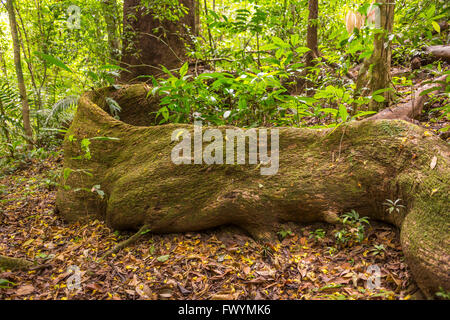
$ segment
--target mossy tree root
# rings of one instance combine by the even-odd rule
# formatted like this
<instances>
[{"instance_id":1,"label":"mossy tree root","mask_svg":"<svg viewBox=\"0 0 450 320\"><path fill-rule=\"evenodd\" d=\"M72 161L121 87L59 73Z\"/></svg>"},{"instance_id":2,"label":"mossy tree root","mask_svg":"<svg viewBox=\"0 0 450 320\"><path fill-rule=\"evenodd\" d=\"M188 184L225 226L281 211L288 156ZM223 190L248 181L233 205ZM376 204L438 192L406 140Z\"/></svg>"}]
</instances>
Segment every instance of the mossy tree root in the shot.
<instances>
[{"instance_id":1,"label":"mossy tree root","mask_svg":"<svg viewBox=\"0 0 450 320\"><path fill-rule=\"evenodd\" d=\"M92 218L105 220L110 227L120 230L140 230L137 234L118 246L119 250L139 238L143 226L156 233L198 231L227 224L233 224L243 228L257 239L269 239L279 223L289 221L305 223L322 221L333 222L342 213L355 209L360 215L393 224L401 229L401 240L406 259L420 288L431 296L442 286L445 290L450 291L450 246L447 233L450 228L450 146L424 129L403 120L380 120L351 122L333 130L316 130L300 128L279 128L279 170L274 176L261 176L261 165L206 165L176 165L170 159L174 145L170 138L175 130L182 129L194 136L193 125L173 124L145 127L132 121L150 113L151 104L127 104L126 101L139 101L138 96L146 97L143 84L123 88L115 99L122 106L121 121L115 119L102 109L103 103L91 93L85 94L80 100L77 113L64 141L64 167L74 171L64 183L71 188L59 188L57 196L57 206L61 215L69 222ZM80 139L99 136L120 138L112 141L91 140L91 160L75 160L84 152L70 136ZM401 199L405 208L399 211L386 212L385 200ZM102 199L95 193L74 191L81 188L89 190L95 185L100 185L105 194ZM224 137L230 127L217 127ZM92 176L82 174L83 170L91 170ZM273 149L268 142L267 150Z\"/></svg>"},{"instance_id":2,"label":"mossy tree root","mask_svg":"<svg viewBox=\"0 0 450 320\"><path fill-rule=\"evenodd\" d=\"M144 226L140 228L138 232L137 232L132 236L126 240L123 241L119 243L111 249L104 254L99 260L103 260L109 256L117 253L121 250L133 244L145 234L150 231L149 227L148 225L144 225Z\"/></svg>"},{"instance_id":3,"label":"mossy tree root","mask_svg":"<svg viewBox=\"0 0 450 320\"><path fill-rule=\"evenodd\" d=\"M36 265L32 262L25 259L8 257L3 255L0 255L0 267L1 269L10 270L27 270L31 268Z\"/></svg>"}]
</instances>

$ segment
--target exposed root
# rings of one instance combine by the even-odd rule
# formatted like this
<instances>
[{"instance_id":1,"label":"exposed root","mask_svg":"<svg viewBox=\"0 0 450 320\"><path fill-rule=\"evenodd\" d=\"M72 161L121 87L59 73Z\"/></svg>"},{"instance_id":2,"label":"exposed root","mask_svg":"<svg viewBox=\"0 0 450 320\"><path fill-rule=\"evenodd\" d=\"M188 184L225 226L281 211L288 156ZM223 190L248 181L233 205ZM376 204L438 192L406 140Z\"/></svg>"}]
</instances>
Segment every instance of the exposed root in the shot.
<instances>
[{"instance_id":1,"label":"exposed root","mask_svg":"<svg viewBox=\"0 0 450 320\"><path fill-rule=\"evenodd\" d=\"M432 56L436 60L441 60L443 61L450 62L450 46L448 45L435 45L437 46L432 46L425 48L426 53L427 53Z\"/></svg>"},{"instance_id":2,"label":"exposed root","mask_svg":"<svg viewBox=\"0 0 450 320\"><path fill-rule=\"evenodd\" d=\"M0 268L8 270L27 270L36 265L32 262L21 258L14 258L1 255L0 256Z\"/></svg>"},{"instance_id":3,"label":"exposed root","mask_svg":"<svg viewBox=\"0 0 450 320\"><path fill-rule=\"evenodd\" d=\"M129 238L119 243L114 247L105 253L99 260L103 260L107 257L118 252L128 246L129 246L134 243L143 235L147 233L150 229L149 230L149 225L143 225L139 230L139 231Z\"/></svg>"},{"instance_id":4,"label":"exposed root","mask_svg":"<svg viewBox=\"0 0 450 320\"><path fill-rule=\"evenodd\" d=\"M405 120L410 122L421 114L425 104L428 100L430 94L435 94L446 87L444 84L446 80L447 74L433 81L439 84L431 83L424 86L419 90L415 93L414 99L407 103L399 105L394 108L387 108L372 116L364 120L392 119L398 119ZM436 86L436 90L427 94L421 94L424 92Z\"/></svg>"}]
</instances>

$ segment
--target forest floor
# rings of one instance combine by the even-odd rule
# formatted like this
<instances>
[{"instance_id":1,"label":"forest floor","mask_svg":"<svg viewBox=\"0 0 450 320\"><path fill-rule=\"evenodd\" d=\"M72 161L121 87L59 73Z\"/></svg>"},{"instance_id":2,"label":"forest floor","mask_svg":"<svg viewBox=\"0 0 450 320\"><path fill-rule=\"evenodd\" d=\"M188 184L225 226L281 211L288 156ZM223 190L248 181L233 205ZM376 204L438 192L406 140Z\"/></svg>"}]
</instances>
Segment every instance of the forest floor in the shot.
<instances>
[{"instance_id":1,"label":"forest floor","mask_svg":"<svg viewBox=\"0 0 450 320\"><path fill-rule=\"evenodd\" d=\"M96 260L118 242L129 237L130 233L118 233L108 228L104 222L96 221L86 224L67 224L54 213L56 189L49 182L48 174L61 167L61 157L32 162L24 168L0 179L0 254L36 261L46 266L38 270L14 272L6 270L0 273L0 299L409 299L414 287L409 271L402 254L397 230L392 227L374 222L366 229L364 241L347 247L337 247L334 235L338 227L325 224L299 225L286 223L282 240L272 245L262 245L257 243L236 227L224 227L199 233L157 235L148 234L135 244L101 262ZM379 289L366 289L366 283L371 274L367 269L371 265L377 265L381 271L381 285ZM75 283L70 267L79 268L81 279L80 290L69 290L68 286ZM325 231L323 236L311 237L311 233L319 229ZM383 245L385 250L376 250L375 245Z\"/></svg>"},{"instance_id":2,"label":"forest floor","mask_svg":"<svg viewBox=\"0 0 450 320\"><path fill-rule=\"evenodd\" d=\"M45 267L36 270L18 271L0 270L0 299L209 299L411 299L417 290L401 251L398 230L393 227L372 221L366 228L364 241L344 246L337 245L335 234L341 227L321 223L305 225L286 224L280 232L280 241L271 245L255 243L246 233L236 227L228 226L197 233L156 235L147 233L138 242L101 262L97 260L113 246L132 235L111 230L102 221L94 221L87 224L67 224L54 212L56 191L54 180L62 164L62 156L53 156L43 160L36 160L8 173L0 173L0 254L36 261ZM427 112L420 124L435 133L449 123L444 119L438 121L439 113ZM376 290L366 287L371 275L369 266L376 266L381 270L380 285ZM72 289L76 279L72 270L81 276L80 289ZM407 101L411 87L406 85L399 88ZM420 79L415 79L413 86L420 87Z\"/></svg>"}]
</instances>

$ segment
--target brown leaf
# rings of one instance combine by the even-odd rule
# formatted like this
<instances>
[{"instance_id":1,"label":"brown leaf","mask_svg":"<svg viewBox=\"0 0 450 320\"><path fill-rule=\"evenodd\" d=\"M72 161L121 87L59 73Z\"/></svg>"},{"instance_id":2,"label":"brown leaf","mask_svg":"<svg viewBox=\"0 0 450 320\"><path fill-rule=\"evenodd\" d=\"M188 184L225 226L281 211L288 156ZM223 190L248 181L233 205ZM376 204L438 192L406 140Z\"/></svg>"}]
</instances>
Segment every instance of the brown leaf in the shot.
<instances>
[{"instance_id":1,"label":"brown leaf","mask_svg":"<svg viewBox=\"0 0 450 320\"><path fill-rule=\"evenodd\" d=\"M86 288L91 290L94 291L94 290L98 291L102 291L102 287L101 287L96 283L89 283L91 284L87 284L86 287Z\"/></svg>"},{"instance_id":2,"label":"brown leaf","mask_svg":"<svg viewBox=\"0 0 450 320\"><path fill-rule=\"evenodd\" d=\"M72 273L68 272L64 272L66 273L63 273L58 276L53 280L53 284L57 284L62 280L69 276Z\"/></svg>"},{"instance_id":3,"label":"brown leaf","mask_svg":"<svg viewBox=\"0 0 450 320\"><path fill-rule=\"evenodd\" d=\"M251 271L251 270L249 266L244 266L243 269L244 272L247 276Z\"/></svg>"},{"instance_id":4,"label":"brown leaf","mask_svg":"<svg viewBox=\"0 0 450 320\"><path fill-rule=\"evenodd\" d=\"M211 300L234 300L235 298L233 294L216 294L211 297Z\"/></svg>"},{"instance_id":5,"label":"brown leaf","mask_svg":"<svg viewBox=\"0 0 450 320\"><path fill-rule=\"evenodd\" d=\"M24 285L20 287L15 292L17 296L27 295L32 293L36 289L31 285Z\"/></svg>"},{"instance_id":6,"label":"brown leaf","mask_svg":"<svg viewBox=\"0 0 450 320\"><path fill-rule=\"evenodd\" d=\"M164 299L168 299L172 297L173 295L173 293L171 289L166 288L166 289L161 290L159 293L159 297L164 300Z\"/></svg>"},{"instance_id":7,"label":"brown leaf","mask_svg":"<svg viewBox=\"0 0 450 320\"><path fill-rule=\"evenodd\" d=\"M177 284L180 291L183 295L186 295L190 293L192 291L187 290L185 287L178 283L179 284Z\"/></svg>"}]
</instances>

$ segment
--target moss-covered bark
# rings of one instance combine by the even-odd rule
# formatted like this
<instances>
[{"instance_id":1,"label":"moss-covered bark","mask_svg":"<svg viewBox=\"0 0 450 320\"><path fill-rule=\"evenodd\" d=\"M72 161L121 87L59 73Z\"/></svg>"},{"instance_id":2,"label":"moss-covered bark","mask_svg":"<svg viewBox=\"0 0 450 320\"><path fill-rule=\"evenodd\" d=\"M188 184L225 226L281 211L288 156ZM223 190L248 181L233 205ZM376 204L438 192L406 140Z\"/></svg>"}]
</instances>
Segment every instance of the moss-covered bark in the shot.
<instances>
[{"instance_id":1,"label":"moss-covered bark","mask_svg":"<svg viewBox=\"0 0 450 320\"><path fill-rule=\"evenodd\" d=\"M0 256L0 271L1 269L8 270L26 270L30 268L34 265L34 263L24 259L18 258L9 257L1 255Z\"/></svg>"},{"instance_id":2,"label":"moss-covered bark","mask_svg":"<svg viewBox=\"0 0 450 320\"><path fill-rule=\"evenodd\" d=\"M401 240L407 260L420 287L430 296L440 287L450 290L449 262L450 250L448 235L450 218L449 214L450 150L449 145L436 137L427 135L420 127L401 120L384 120L353 122L334 131L291 128L280 128L279 172L272 176L261 176L259 165L175 165L171 160L171 151L175 144L171 139L172 132L179 127L194 133L192 125L136 126L114 119L104 111L101 95L88 93L81 98L76 116L64 142L65 168L91 170L92 176L74 170L65 182L71 189L60 188L57 198L58 209L65 219L72 221L89 218L104 219L114 229L137 229L148 224L152 232L179 232L200 230L225 224L235 224L245 229L256 238L269 238L279 222L288 221L306 222L321 221L334 222L341 213L354 209L362 215L391 223L401 228ZM92 140L91 148L92 160L76 160L72 158L81 155L79 140L97 136L115 137L121 140L102 141ZM101 91L117 97L139 97L144 87L139 84L122 89L120 95L109 90ZM386 199L401 199L407 208L399 213L388 214L383 205ZM125 116L130 108L145 115L153 108L152 103L121 105ZM98 184L105 193L103 200L95 193L75 190L80 187L90 189ZM435 156L436 166L429 166ZM69 140L70 136L77 138L75 142ZM225 127L218 127L224 133Z\"/></svg>"}]
</instances>

